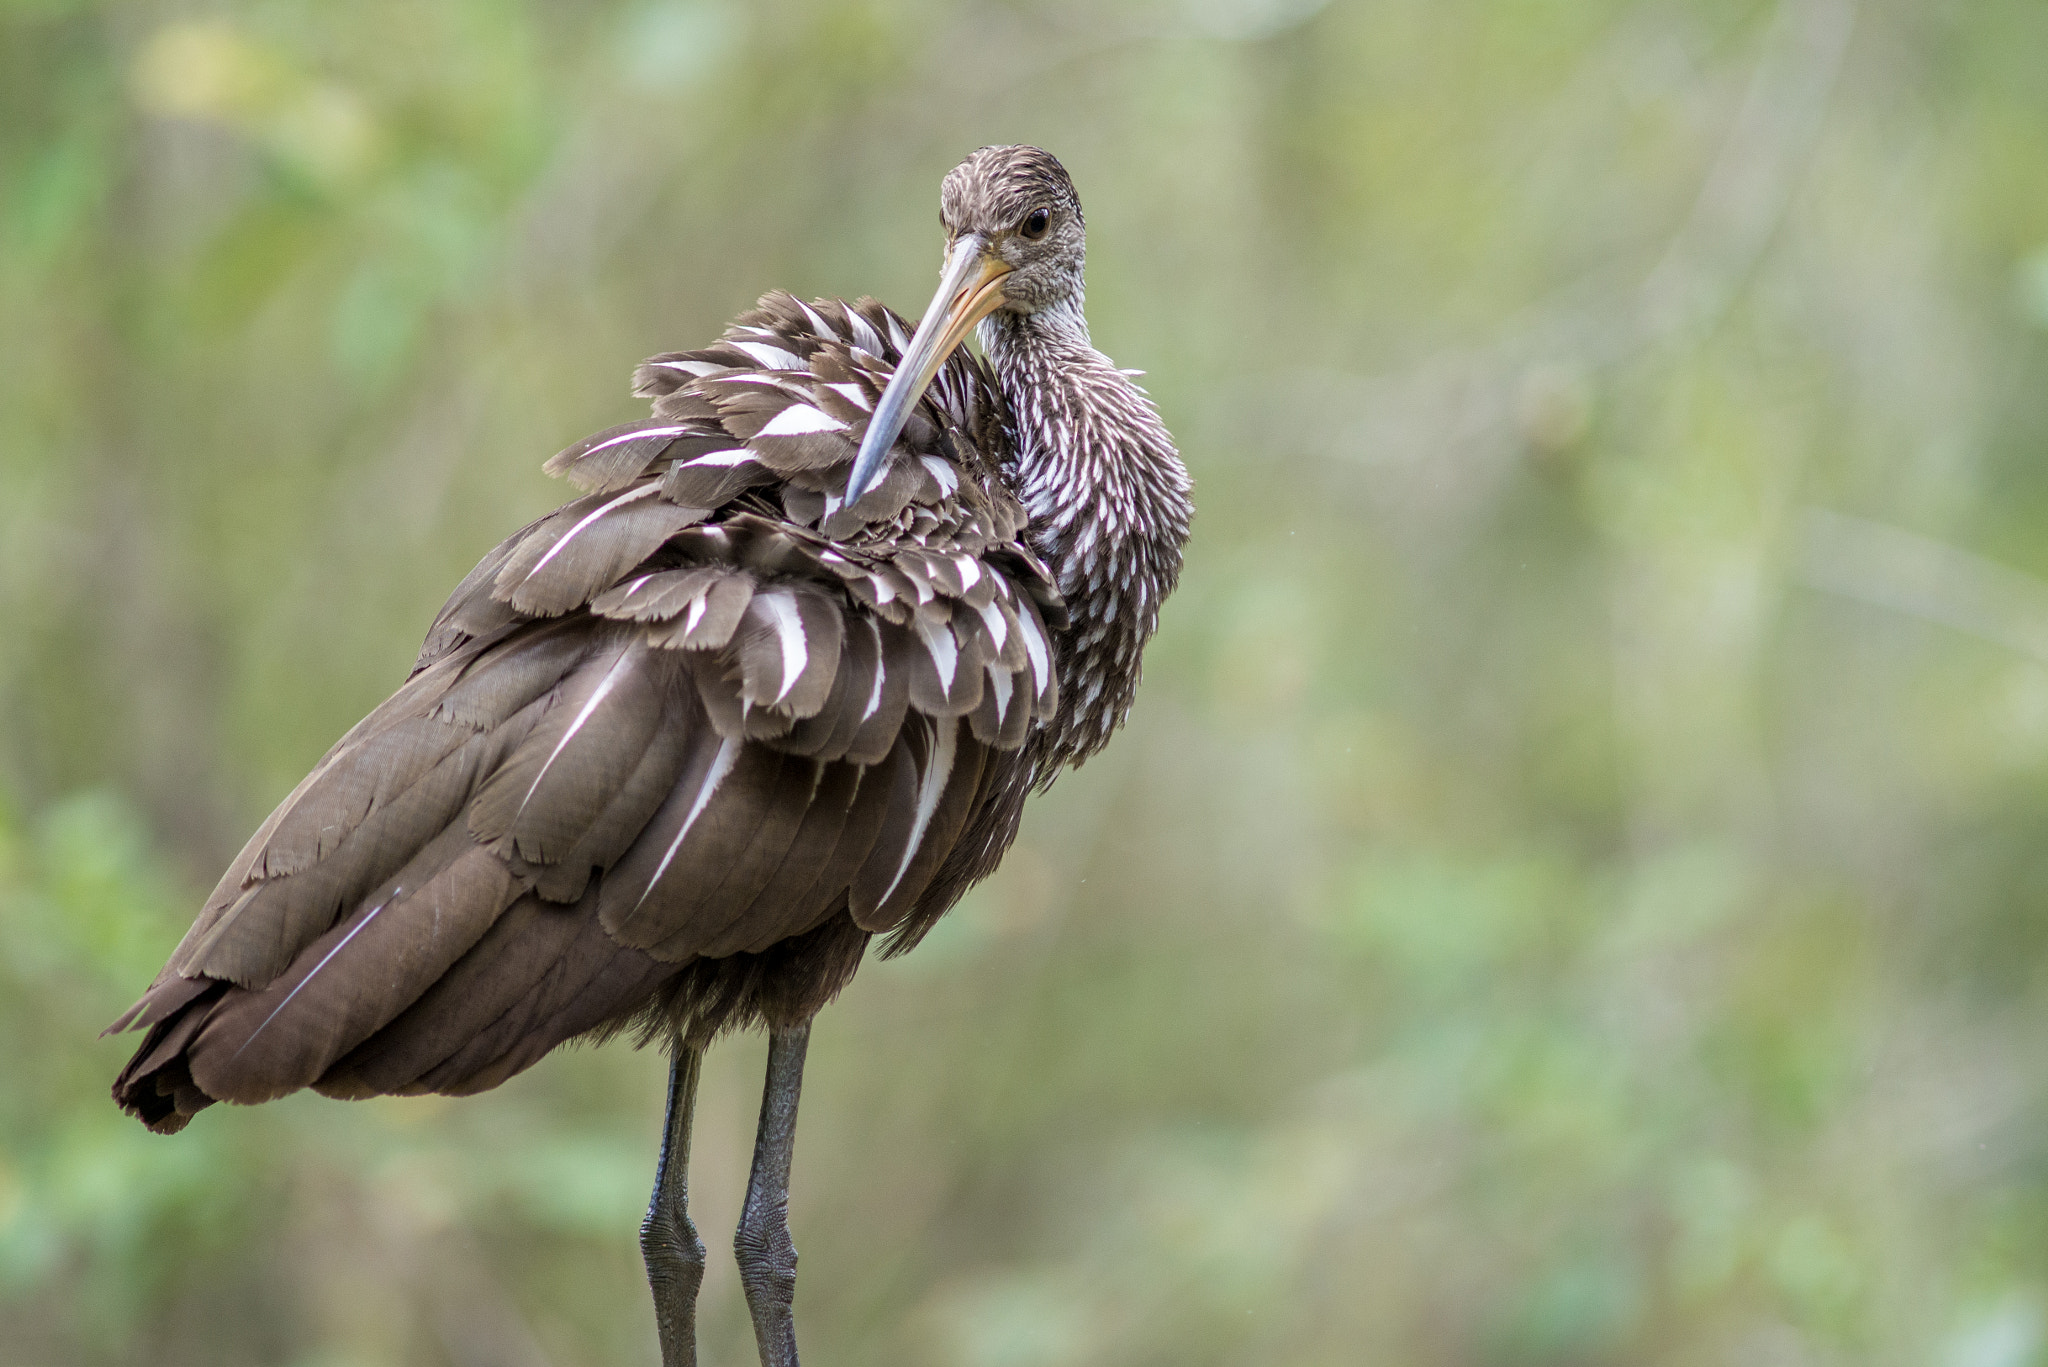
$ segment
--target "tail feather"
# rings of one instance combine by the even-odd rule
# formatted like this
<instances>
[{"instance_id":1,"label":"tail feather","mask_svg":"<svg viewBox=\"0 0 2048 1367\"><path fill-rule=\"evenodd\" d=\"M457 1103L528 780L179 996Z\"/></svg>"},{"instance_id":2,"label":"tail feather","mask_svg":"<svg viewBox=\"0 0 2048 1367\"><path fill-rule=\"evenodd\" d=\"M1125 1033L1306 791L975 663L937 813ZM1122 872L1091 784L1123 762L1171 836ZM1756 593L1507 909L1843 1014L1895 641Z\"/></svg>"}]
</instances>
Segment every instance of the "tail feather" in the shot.
<instances>
[{"instance_id":1,"label":"tail feather","mask_svg":"<svg viewBox=\"0 0 2048 1367\"><path fill-rule=\"evenodd\" d=\"M246 1104L272 1099L315 1082L333 1062L402 1012L481 936L523 890L506 865L456 827L442 834L384 889L346 919L313 941L285 972L261 990L233 992L222 998L189 1048L193 1080L212 1097Z\"/></svg>"},{"instance_id":2,"label":"tail feather","mask_svg":"<svg viewBox=\"0 0 2048 1367\"><path fill-rule=\"evenodd\" d=\"M195 985L197 993L152 993L130 1011L131 1016L153 1005L176 1000L150 1027L136 1053L118 1075L112 1088L115 1101L157 1133L176 1133L213 1100L192 1081L185 1052L222 995L231 990L230 985L219 981L174 979L175 986Z\"/></svg>"}]
</instances>

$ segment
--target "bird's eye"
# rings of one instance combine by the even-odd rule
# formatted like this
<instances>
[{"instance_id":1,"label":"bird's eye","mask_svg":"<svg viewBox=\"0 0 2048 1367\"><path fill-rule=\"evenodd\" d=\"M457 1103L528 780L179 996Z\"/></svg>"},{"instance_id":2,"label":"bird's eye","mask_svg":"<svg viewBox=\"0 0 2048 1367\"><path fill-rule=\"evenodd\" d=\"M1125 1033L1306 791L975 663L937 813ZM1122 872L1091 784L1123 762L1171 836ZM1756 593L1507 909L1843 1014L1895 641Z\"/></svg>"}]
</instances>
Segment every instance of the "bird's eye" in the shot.
<instances>
[{"instance_id":1,"label":"bird's eye","mask_svg":"<svg viewBox=\"0 0 2048 1367\"><path fill-rule=\"evenodd\" d=\"M1031 212L1020 225L1018 231L1026 240L1036 240L1043 237L1048 229L1050 218L1049 210L1041 207Z\"/></svg>"}]
</instances>

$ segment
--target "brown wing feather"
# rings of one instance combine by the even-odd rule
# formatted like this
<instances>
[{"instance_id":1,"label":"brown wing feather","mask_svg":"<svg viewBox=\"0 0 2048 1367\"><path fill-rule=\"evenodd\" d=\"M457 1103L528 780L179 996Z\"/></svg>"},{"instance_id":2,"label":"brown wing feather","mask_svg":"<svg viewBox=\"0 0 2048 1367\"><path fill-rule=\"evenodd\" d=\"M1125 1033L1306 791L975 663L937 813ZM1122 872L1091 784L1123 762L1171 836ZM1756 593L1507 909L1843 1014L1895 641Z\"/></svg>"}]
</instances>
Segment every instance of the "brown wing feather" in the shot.
<instances>
[{"instance_id":1,"label":"brown wing feather","mask_svg":"<svg viewBox=\"0 0 2048 1367\"><path fill-rule=\"evenodd\" d=\"M326 1094L345 1097L461 1089L483 1068L525 1040L558 997L598 992L608 1015L633 1007L676 968L619 944L605 933L592 908L594 888L579 907L563 908L530 896L520 900L405 1012L334 1065L316 1085Z\"/></svg>"},{"instance_id":2,"label":"brown wing feather","mask_svg":"<svg viewBox=\"0 0 2048 1367\"><path fill-rule=\"evenodd\" d=\"M193 1080L212 1097L246 1103L271 1099L314 1082L333 1062L403 1010L484 933L521 890L505 863L471 842L460 828L450 828L415 857L389 885L350 916L313 940L284 973L260 989L226 993L188 1050Z\"/></svg>"},{"instance_id":3,"label":"brown wing feather","mask_svg":"<svg viewBox=\"0 0 2048 1367\"><path fill-rule=\"evenodd\" d=\"M833 866L833 857L846 830L859 788L861 772L856 766L816 761L817 779L805 803L802 822L766 883L707 940L700 953L717 958L737 952L762 949L780 939L808 930L825 916L840 891L828 878L822 891L814 891Z\"/></svg>"}]
</instances>

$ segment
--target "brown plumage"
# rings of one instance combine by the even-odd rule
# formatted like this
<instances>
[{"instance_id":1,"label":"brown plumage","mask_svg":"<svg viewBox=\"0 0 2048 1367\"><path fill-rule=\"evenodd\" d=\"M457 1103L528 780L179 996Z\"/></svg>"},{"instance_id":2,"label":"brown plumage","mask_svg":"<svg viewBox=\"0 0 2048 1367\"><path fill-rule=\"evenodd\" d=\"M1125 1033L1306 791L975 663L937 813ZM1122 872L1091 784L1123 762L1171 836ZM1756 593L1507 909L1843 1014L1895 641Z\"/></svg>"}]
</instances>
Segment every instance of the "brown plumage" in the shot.
<instances>
[{"instance_id":1,"label":"brown plumage","mask_svg":"<svg viewBox=\"0 0 2048 1367\"><path fill-rule=\"evenodd\" d=\"M1104 743L1131 700L1141 648L1174 581L1189 513L1186 476L1148 402L1088 343L1080 312L1081 211L1063 169L1035 148L983 149L947 179L948 284L917 335L883 306L767 296L708 349L653 357L635 375L654 414L564 450L546 466L585 492L488 553L440 610L408 681L330 751L252 837L146 995L112 1027L148 1032L114 1085L115 1100L155 1130L174 1133L213 1101L262 1102L309 1085L330 1096L476 1092L499 1084L569 1038L637 1026L689 1055L730 1027L797 1031L850 980L872 936L909 948L1011 844L1026 794ZM993 369L955 348L964 328L982 317Z\"/></svg>"}]
</instances>

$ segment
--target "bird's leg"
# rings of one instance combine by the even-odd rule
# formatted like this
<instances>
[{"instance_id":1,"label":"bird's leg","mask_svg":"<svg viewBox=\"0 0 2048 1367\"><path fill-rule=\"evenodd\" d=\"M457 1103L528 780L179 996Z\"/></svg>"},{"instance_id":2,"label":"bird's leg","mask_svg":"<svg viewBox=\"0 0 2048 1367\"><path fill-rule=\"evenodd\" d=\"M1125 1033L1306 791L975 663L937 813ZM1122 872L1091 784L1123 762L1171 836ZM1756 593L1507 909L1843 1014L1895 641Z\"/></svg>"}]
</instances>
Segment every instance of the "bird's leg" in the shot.
<instances>
[{"instance_id":1,"label":"bird's leg","mask_svg":"<svg viewBox=\"0 0 2048 1367\"><path fill-rule=\"evenodd\" d=\"M788 1188L799 1097L809 1030L808 1022L792 1029L771 1031L764 1093L751 1174L744 1207L735 1238L735 1252L754 1325L763 1367L798 1367L792 1311L797 1255L787 1224Z\"/></svg>"},{"instance_id":2,"label":"bird's leg","mask_svg":"<svg viewBox=\"0 0 2048 1367\"><path fill-rule=\"evenodd\" d=\"M654 1188L641 1231L641 1247L654 1302L663 1367L695 1367L695 1305L705 1266L706 1251L689 1217L687 1207L687 1172L693 1111L702 1057L702 1050L678 1043L673 1048L664 1132Z\"/></svg>"}]
</instances>

